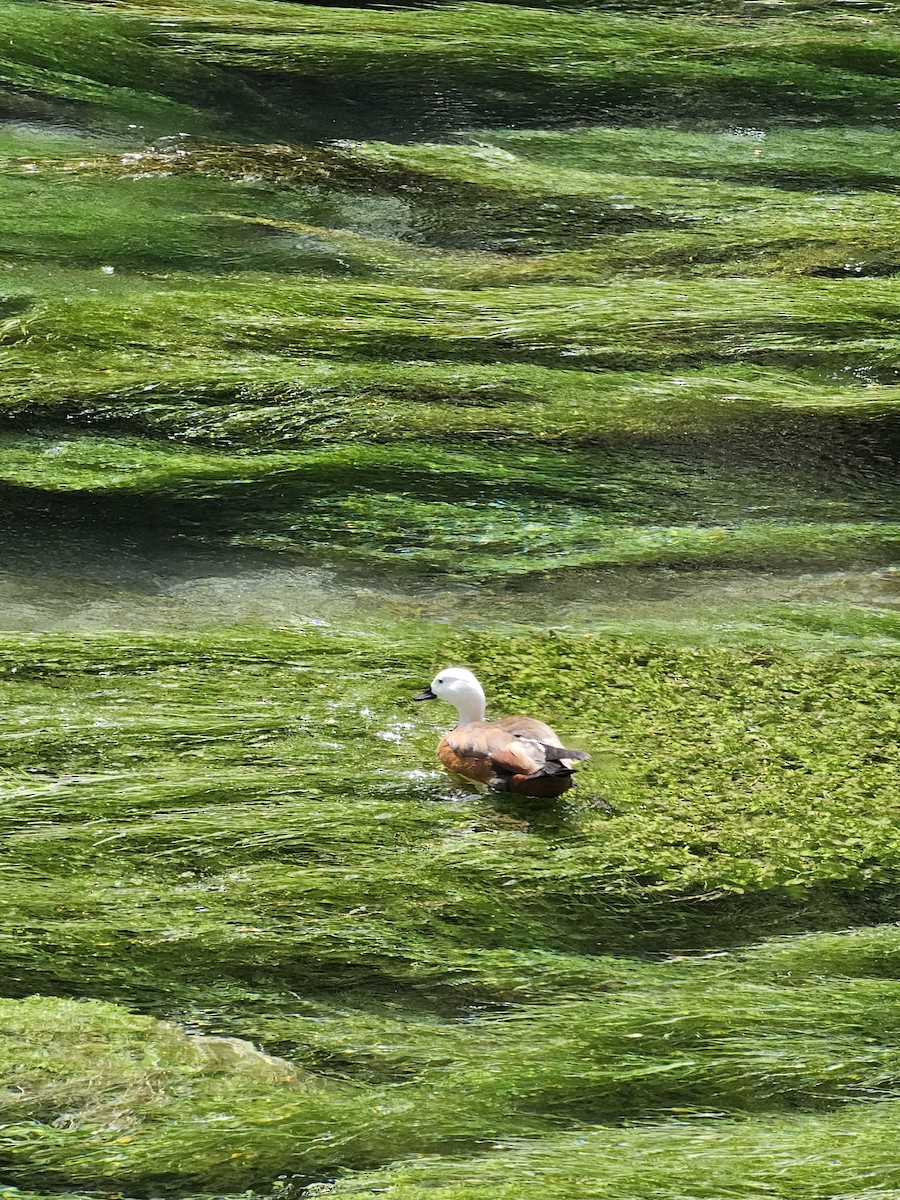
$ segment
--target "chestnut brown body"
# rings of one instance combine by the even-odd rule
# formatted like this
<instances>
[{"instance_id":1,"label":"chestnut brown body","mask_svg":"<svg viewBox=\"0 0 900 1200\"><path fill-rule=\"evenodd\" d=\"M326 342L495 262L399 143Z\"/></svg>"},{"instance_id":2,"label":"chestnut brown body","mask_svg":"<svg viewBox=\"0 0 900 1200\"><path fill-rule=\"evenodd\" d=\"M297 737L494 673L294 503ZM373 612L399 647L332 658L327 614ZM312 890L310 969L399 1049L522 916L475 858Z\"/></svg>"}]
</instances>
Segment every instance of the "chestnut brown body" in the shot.
<instances>
[{"instance_id":1,"label":"chestnut brown body","mask_svg":"<svg viewBox=\"0 0 900 1200\"><path fill-rule=\"evenodd\" d=\"M445 768L471 781L486 785L497 791L507 791L527 796L550 798L560 795L574 786L572 760L556 755L554 751L563 752L562 744L553 730L542 722L526 717L509 717L493 722L470 722L451 731L439 741L437 756ZM571 752L577 758L587 757L580 751Z\"/></svg>"}]
</instances>

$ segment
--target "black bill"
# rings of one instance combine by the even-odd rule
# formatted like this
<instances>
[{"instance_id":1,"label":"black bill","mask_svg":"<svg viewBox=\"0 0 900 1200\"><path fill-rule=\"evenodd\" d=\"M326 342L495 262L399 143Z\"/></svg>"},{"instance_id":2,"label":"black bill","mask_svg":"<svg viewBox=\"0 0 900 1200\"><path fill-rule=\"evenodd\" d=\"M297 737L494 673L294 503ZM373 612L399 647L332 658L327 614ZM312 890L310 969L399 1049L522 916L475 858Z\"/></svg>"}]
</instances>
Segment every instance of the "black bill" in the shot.
<instances>
[{"instance_id":1,"label":"black bill","mask_svg":"<svg viewBox=\"0 0 900 1200\"><path fill-rule=\"evenodd\" d=\"M415 701L422 701L439 699L429 687L419 694L411 698Z\"/></svg>"}]
</instances>

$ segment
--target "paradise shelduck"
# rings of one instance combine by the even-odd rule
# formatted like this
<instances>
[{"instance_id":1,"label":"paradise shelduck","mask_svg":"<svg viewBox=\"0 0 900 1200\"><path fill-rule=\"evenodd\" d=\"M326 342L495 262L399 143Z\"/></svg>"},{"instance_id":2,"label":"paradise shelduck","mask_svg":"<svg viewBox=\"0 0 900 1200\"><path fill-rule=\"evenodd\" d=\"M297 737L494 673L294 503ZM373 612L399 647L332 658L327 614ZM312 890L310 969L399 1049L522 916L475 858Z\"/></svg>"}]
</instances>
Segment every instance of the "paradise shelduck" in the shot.
<instances>
[{"instance_id":1,"label":"paradise shelduck","mask_svg":"<svg viewBox=\"0 0 900 1200\"><path fill-rule=\"evenodd\" d=\"M437 750L438 758L447 770L493 790L537 797L556 797L574 786L572 761L590 758L584 751L564 748L556 732L543 722L524 716L505 717L497 721L485 721L485 695L476 677L467 668L451 667L440 672L425 691L414 697L416 701L440 699L452 704L460 716L455 728L441 738Z\"/></svg>"}]
</instances>

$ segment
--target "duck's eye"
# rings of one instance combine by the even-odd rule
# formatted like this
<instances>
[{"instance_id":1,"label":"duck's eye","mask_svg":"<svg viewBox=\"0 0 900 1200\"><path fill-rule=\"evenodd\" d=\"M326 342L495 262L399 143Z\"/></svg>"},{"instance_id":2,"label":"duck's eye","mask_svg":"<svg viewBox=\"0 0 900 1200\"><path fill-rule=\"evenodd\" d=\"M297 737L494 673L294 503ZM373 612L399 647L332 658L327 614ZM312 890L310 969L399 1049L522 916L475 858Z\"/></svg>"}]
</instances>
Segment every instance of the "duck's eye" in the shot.
<instances>
[{"instance_id":1,"label":"duck's eye","mask_svg":"<svg viewBox=\"0 0 900 1200\"><path fill-rule=\"evenodd\" d=\"M440 678L437 680L438 684L443 684L444 680L441 678Z\"/></svg>"}]
</instances>

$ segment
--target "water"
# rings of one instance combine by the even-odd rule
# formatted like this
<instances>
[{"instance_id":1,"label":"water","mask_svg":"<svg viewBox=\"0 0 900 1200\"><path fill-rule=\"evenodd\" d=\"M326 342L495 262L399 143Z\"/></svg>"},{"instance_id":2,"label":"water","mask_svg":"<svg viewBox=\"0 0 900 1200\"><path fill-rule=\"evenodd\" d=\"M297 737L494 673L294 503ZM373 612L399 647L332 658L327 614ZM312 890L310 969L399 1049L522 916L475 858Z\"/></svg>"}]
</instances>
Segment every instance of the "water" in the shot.
<instances>
[{"instance_id":1,"label":"water","mask_svg":"<svg viewBox=\"0 0 900 1200\"><path fill-rule=\"evenodd\" d=\"M104 538L71 527L51 532L45 526L23 546L17 529L16 544L7 546L0 581L5 629L15 631L191 630L256 623L286 627L350 622L367 625L380 619L438 621L454 627L517 626L595 630L638 621L689 626L714 622L722 632L731 625L759 621L777 627L780 613L806 606L838 605L892 612L900 603L900 574L895 567L805 572L706 569L686 572L663 568L568 572L561 578L544 572L505 584L385 572L318 563L297 563L297 555L177 546L153 536Z\"/></svg>"},{"instance_id":2,"label":"water","mask_svg":"<svg viewBox=\"0 0 900 1200\"><path fill-rule=\"evenodd\" d=\"M414 1200L885 1199L898 1193L898 666L900 577L897 29L892 6L825 2L554 6L334 7L260 0L147 0L93 5L8 0L0 14L0 814L3 827L0 1022L1 1199L377 1196ZM462 790L437 769L433 749L451 714L411 700L445 663L468 663L485 683L492 714L534 712L590 753L575 791L553 806Z\"/></svg>"}]
</instances>

